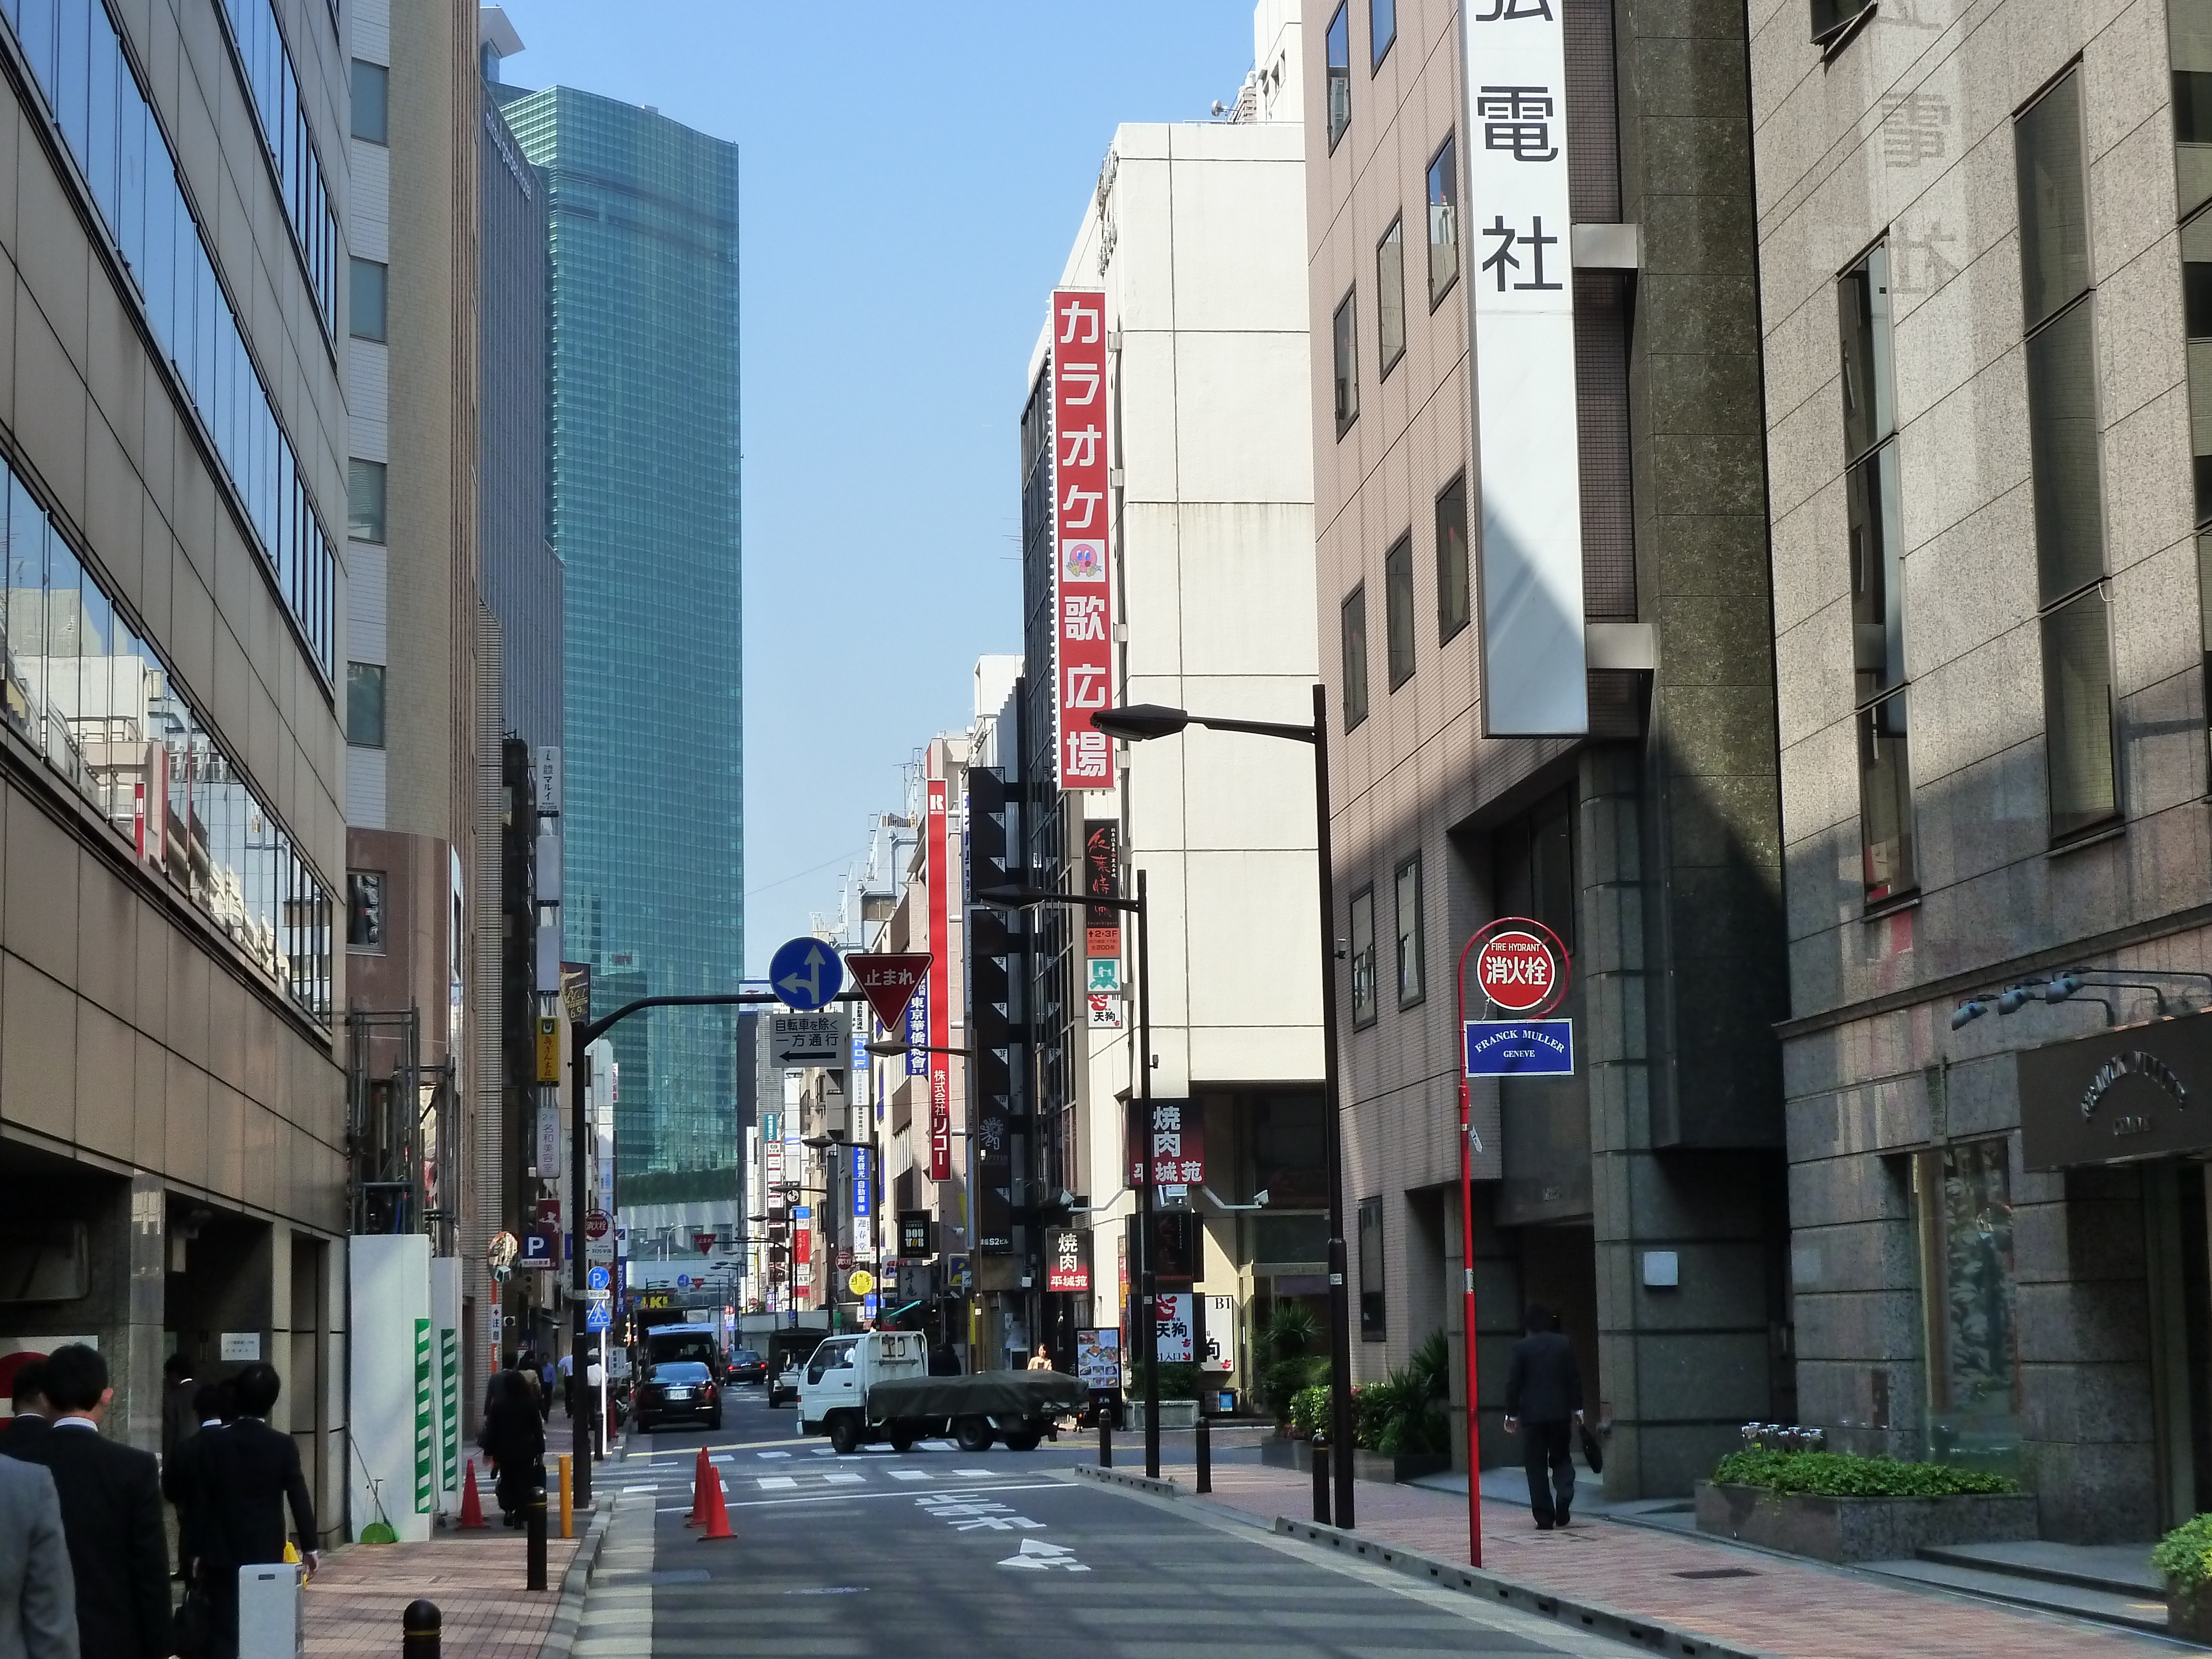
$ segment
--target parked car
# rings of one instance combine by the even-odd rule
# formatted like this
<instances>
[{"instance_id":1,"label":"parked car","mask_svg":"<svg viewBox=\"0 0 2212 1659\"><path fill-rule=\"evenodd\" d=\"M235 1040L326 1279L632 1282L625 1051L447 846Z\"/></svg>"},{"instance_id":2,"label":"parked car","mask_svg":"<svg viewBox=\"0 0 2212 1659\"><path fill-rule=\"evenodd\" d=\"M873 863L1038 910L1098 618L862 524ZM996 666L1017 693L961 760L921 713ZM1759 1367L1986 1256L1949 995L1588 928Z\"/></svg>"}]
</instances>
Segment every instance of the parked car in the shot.
<instances>
[{"instance_id":1,"label":"parked car","mask_svg":"<svg viewBox=\"0 0 2212 1659\"><path fill-rule=\"evenodd\" d=\"M752 1349L740 1348L731 1352L726 1373L726 1381L731 1383L749 1382L758 1383L766 1382L768 1375L767 1361L763 1356Z\"/></svg>"},{"instance_id":2,"label":"parked car","mask_svg":"<svg viewBox=\"0 0 2212 1659\"><path fill-rule=\"evenodd\" d=\"M635 1411L637 1427L647 1433L673 1419L699 1420L710 1429L720 1429L722 1419L721 1394L708 1366L699 1360L666 1361L652 1365L636 1395Z\"/></svg>"}]
</instances>

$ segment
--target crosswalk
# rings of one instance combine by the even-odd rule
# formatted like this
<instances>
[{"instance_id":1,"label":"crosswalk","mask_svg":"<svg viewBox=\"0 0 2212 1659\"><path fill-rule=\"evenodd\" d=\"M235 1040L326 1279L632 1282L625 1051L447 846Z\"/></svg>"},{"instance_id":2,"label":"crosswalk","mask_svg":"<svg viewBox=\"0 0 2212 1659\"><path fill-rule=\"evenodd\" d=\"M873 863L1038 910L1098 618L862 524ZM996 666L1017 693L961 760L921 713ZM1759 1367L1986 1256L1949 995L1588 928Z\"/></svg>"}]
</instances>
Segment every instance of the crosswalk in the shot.
<instances>
[{"instance_id":1,"label":"crosswalk","mask_svg":"<svg viewBox=\"0 0 2212 1659\"><path fill-rule=\"evenodd\" d=\"M750 1494L782 1495L939 1488L1032 1479L1039 1471L1025 1460L992 1468L947 1460L930 1464L867 1458L839 1460L833 1464L793 1460L790 1453L759 1452L711 1455L709 1461L733 1500ZM661 1500L690 1500L695 1473L694 1464L658 1461L626 1472L622 1492L652 1496Z\"/></svg>"}]
</instances>

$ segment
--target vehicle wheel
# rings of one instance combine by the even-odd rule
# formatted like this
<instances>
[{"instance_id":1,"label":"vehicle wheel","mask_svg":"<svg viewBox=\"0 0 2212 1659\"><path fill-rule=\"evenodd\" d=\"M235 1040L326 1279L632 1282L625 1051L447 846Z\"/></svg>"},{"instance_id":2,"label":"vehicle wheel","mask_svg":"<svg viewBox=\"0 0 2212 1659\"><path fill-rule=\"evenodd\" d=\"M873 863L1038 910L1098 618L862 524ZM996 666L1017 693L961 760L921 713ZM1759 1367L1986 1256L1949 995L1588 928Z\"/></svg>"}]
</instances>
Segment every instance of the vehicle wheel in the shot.
<instances>
[{"instance_id":1,"label":"vehicle wheel","mask_svg":"<svg viewBox=\"0 0 2212 1659\"><path fill-rule=\"evenodd\" d=\"M849 1413L840 1413L830 1420L828 1430L832 1448L840 1456L851 1455L858 1449L860 1440L858 1425Z\"/></svg>"},{"instance_id":2,"label":"vehicle wheel","mask_svg":"<svg viewBox=\"0 0 2212 1659\"><path fill-rule=\"evenodd\" d=\"M1035 1450L1042 1437L1038 1431L1024 1429L1021 1431L1005 1433L1003 1437L1009 1450L1015 1452L1027 1452Z\"/></svg>"},{"instance_id":3,"label":"vehicle wheel","mask_svg":"<svg viewBox=\"0 0 2212 1659\"><path fill-rule=\"evenodd\" d=\"M897 1423L888 1431L887 1438L895 1453L902 1455L910 1452L917 1442L917 1436L910 1426Z\"/></svg>"},{"instance_id":4,"label":"vehicle wheel","mask_svg":"<svg viewBox=\"0 0 2212 1659\"><path fill-rule=\"evenodd\" d=\"M953 1425L954 1437L960 1449L972 1454L988 1450L993 1443L994 1431L988 1419L981 1416L966 1416L957 1419Z\"/></svg>"}]
</instances>

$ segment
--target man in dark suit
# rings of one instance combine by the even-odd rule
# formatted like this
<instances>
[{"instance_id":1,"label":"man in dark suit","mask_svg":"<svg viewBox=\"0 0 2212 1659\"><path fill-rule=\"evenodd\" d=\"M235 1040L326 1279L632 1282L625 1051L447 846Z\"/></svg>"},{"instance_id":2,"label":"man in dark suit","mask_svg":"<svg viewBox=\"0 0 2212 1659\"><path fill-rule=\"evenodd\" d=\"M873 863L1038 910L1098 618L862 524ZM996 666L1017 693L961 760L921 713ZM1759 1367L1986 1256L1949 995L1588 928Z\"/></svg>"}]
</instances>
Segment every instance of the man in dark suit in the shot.
<instances>
[{"instance_id":1,"label":"man in dark suit","mask_svg":"<svg viewBox=\"0 0 2212 1659\"><path fill-rule=\"evenodd\" d=\"M47 1468L57 1488L75 1586L81 1651L90 1659L166 1659L173 1649L167 1553L163 1529L158 1469L154 1455L105 1438L100 1428L113 1396L105 1361L96 1350L70 1343L56 1349L45 1363L44 1393L57 1414L50 1427L26 1439L0 1442L0 1452Z\"/></svg>"},{"instance_id":2,"label":"man in dark suit","mask_svg":"<svg viewBox=\"0 0 2212 1659\"><path fill-rule=\"evenodd\" d=\"M162 1427L161 1454L165 1467L174 1455L179 1446L194 1433L201 1420L192 1409L199 1386L194 1376L194 1366L189 1355L181 1350L169 1356L163 1365L164 1381L161 1405Z\"/></svg>"},{"instance_id":3,"label":"man in dark suit","mask_svg":"<svg viewBox=\"0 0 2212 1659\"><path fill-rule=\"evenodd\" d=\"M289 1436L270 1427L265 1419L281 1393L281 1380L272 1365L257 1362L244 1368L229 1383L237 1416L219 1431L202 1431L208 1445L204 1461L205 1500L197 1515L196 1533L213 1623L209 1659L235 1659L238 1633L238 1570L242 1566L283 1562L286 1540L284 1512L288 1501L302 1556L311 1574L318 1565L316 1521L295 1443Z\"/></svg>"},{"instance_id":4,"label":"man in dark suit","mask_svg":"<svg viewBox=\"0 0 2212 1659\"><path fill-rule=\"evenodd\" d=\"M1504 1429L1522 1435L1532 1511L1540 1531L1568 1525L1576 1480L1571 1449L1573 1426L1583 1419L1583 1396L1573 1347L1559 1329L1559 1318L1541 1304L1530 1304L1524 1318L1525 1336L1512 1349L1506 1387Z\"/></svg>"},{"instance_id":5,"label":"man in dark suit","mask_svg":"<svg viewBox=\"0 0 2212 1659\"><path fill-rule=\"evenodd\" d=\"M21 1445L46 1429L54 1413L44 1393L44 1361L34 1359L17 1368L13 1379L11 1405L14 1414L5 1425L0 1425L0 1452L16 1455Z\"/></svg>"},{"instance_id":6,"label":"man in dark suit","mask_svg":"<svg viewBox=\"0 0 2212 1659\"><path fill-rule=\"evenodd\" d=\"M226 1387L204 1383L196 1389L191 1404L195 1419L191 1432L179 1442L175 1451L164 1461L161 1474L162 1492L177 1511L179 1577L192 1583L202 1552L203 1516L209 1499L207 1462L214 1446L210 1434L222 1431L232 1413Z\"/></svg>"}]
</instances>

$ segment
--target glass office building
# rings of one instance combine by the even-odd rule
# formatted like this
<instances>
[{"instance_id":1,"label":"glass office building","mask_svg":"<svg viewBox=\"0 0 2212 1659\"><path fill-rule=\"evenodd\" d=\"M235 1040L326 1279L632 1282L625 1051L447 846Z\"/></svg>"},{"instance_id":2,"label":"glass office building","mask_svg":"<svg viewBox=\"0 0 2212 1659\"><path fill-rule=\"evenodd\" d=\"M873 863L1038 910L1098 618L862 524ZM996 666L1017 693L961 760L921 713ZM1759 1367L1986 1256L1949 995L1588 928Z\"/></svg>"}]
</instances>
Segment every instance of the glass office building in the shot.
<instances>
[{"instance_id":1,"label":"glass office building","mask_svg":"<svg viewBox=\"0 0 2212 1659\"><path fill-rule=\"evenodd\" d=\"M550 526L564 568L566 928L568 956L593 964L596 1012L607 1012L616 984L635 995L733 991L743 973L743 885L738 149L652 112L563 87L533 93L500 88L507 120L529 161L544 171L550 220ZM624 1063L617 1119L621 1176L715 1170L702 1187L726 1186L738 1158L734 1019L723 1010L677 1010L647 1016L647 1064Z\"/></svg>"}]
</instances>

